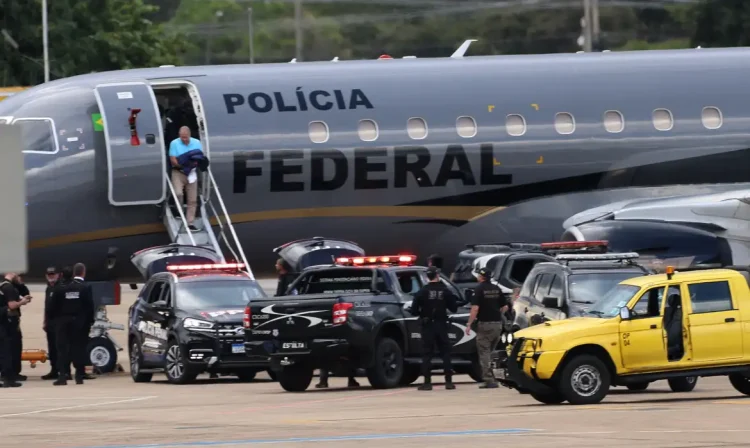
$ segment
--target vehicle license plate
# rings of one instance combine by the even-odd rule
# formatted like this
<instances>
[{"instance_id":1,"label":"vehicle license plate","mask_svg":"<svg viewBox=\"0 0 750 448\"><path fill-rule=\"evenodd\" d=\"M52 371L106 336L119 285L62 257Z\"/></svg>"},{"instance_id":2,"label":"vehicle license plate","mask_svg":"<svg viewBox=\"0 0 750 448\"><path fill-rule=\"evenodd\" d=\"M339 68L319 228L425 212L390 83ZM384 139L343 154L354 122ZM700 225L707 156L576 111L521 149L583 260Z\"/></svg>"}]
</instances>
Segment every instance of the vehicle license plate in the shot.
<instances>
[{"instance_id":1,"label":"vehicle license plate","mask_svg":"<svg viewBox=\"0 0 750 448\"><path fill-rule=\"evenodd\" d=\"M305 347L305 343L303 342L283 342L282 345L282 349L304 349Z\"/></svg>"},{"instance_id":2,"label":"vehicle license plate","mask_svg":"<svg viewBox=\"0 0 750 448\"><path fill-rule=\"evenodd\" d=\"M245 349L244 344L232 344L232 353L236 354L241 353L245 353Z\"/></svg>"}]
</instances>

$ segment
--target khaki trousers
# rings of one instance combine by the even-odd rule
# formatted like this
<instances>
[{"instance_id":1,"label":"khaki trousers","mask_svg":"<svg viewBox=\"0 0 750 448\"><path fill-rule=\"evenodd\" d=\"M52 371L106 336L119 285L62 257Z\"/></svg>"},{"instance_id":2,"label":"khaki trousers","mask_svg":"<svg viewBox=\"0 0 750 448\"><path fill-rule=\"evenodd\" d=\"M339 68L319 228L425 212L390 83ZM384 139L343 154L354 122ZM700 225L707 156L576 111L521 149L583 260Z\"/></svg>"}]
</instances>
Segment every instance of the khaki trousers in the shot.
<instances>
[{"instance_id":1,"label":"khaki trousers","mask_svg":"<svg viewBox=\"0 0 750 448\"><path fill-rule=\"evenodd\" d=\"M482 370L482 376L484 381L488 383L496 383L491 366L491 358L492 352L495 348L500 340L503 329L503 322L478 322L477 335L476 339L478 356Z\"/></svg>"},{"instance_id":2,"label":"khaki trousers","mask_svg":"<svg viewBox=\"0 0 750 448\"><path fill-rule=\"evenodd\" d=\"M192 225L195 218L197 205L198 185L197 181L191 184L189 183L186 175L178 170L172 170L171 179L177 198L178 203L177 205L181 207L183 202L183 189L187 190L187 207L186 218L188 225Z\"/></svg>"}]
</instances>

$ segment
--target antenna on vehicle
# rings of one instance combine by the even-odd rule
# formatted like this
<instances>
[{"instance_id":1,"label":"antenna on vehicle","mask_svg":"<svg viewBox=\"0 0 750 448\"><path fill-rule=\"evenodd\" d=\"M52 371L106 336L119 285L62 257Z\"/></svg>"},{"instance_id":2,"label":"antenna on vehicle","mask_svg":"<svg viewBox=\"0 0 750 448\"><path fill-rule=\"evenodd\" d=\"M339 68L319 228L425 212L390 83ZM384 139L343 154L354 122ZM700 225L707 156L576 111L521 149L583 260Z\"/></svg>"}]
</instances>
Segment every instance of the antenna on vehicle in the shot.
<instances>
[{"instance_id":1,"label":"antenna on vehicle","mask_svg":"<svg viewBox=\"0 0 750 448\"><path fill-rule=\"evenodd\" d=\"M464 42L451 56L451 58L463 58L468 49L471 44L472 43L477 41L477 39L469 39Z\"/></svg>"}]
</instances>

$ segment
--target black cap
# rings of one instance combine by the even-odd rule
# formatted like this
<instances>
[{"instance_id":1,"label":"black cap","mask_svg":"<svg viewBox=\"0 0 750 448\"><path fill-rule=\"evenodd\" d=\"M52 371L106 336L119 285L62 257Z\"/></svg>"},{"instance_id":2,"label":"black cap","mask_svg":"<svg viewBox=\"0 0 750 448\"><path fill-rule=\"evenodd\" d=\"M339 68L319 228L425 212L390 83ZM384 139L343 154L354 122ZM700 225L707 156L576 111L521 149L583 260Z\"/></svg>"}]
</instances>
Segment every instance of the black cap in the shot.
<instances>
[{"instance_id":1,"label":"black cap","mask_svg":"<svg viewBox=\"0 0 750 448\"><path fill-rule=\"evenodd\" d=\"M489 270L485 268L481 268L481 269L477 271L477 274L483 277L488 278L490 277L490 272Z\"/></svg>"},{"instance_id":2,"label":"black cap","mask_svg":"<svg viewBox=\"0 0 750 448\"><path fill-rule=\"evenodd\" d=\"M48 267L46 271L46 274L57 274L58 272L57 268L53 266L49 267Z\"/></svg>"}]
</instances>

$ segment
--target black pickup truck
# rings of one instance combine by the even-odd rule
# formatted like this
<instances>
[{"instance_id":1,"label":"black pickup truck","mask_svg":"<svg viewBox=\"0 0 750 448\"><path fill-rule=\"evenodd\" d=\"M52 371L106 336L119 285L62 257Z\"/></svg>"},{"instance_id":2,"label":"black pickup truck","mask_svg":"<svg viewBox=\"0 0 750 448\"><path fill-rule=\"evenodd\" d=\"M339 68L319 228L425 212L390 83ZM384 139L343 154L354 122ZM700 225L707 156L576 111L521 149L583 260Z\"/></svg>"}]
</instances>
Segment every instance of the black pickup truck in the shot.
<instances>
[{"instance_id":1,"label":"black pickup truck","mask_svg":"<svg viewBox=\"0 0 750 448\"><path fill-rule=\"evenodd\" d=\"M339 258L334 264L308 267L290 286L287 295L271 299L251 301L245 311L245 346L247 355L258 360L268 359L282 387L288 391L304 391L311 384L314 369L342 370L353 367L365 369L370 384L375 388L388 388L410 384L419 378L422 352L419 322L408 312L414 295L427 281L425 267L413 266L414 256L391 256ZM469 374L476 381L482 381L476 355L475 333L464 334L470 306L457 287L441 274L441 279L460 299L459 311L450 317L453 324L449 337L453 342L454 372ZM436 357L432 362L435 368L440 368L442 364Z\"/></svg>"}]
</instances>

